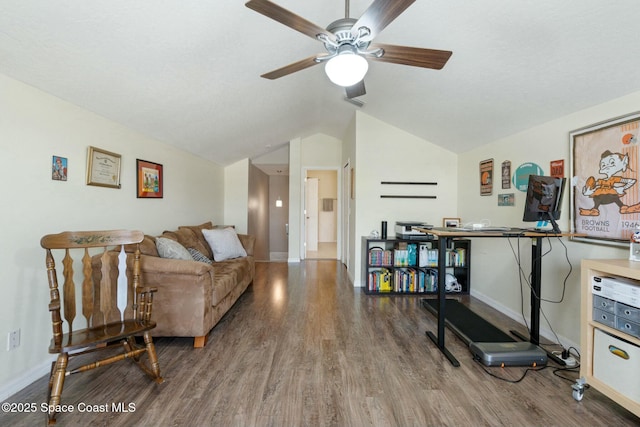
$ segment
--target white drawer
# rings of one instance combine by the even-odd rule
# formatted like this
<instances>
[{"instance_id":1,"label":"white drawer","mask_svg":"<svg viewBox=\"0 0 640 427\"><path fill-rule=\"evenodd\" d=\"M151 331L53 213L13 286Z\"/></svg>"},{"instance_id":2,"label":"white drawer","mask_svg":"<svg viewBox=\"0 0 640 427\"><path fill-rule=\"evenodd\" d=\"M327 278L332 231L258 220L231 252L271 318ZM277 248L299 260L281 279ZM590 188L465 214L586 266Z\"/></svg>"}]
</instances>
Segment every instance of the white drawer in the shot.
<instances>
[{"instance_id":1,"label":"white drawer","mask_svg":"<svg viewBox=\"0 0 640 427\"><path fill-rule=\"evenodd\" d=\"M596 328L594 331L593 376L640 404L640 347L617 338L606 333Z\"/></svg>"}]
</instances>

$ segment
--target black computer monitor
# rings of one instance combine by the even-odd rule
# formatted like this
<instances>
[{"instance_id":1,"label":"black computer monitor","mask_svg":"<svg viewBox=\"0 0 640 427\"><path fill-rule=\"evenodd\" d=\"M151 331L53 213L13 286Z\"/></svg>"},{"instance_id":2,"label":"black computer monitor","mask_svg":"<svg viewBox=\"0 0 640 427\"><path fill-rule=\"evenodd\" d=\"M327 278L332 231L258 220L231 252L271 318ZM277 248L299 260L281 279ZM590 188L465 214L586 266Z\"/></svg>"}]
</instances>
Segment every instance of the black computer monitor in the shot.
<instances>
[{"instance_id":1,"label":"black computer monitor","mask_svg":"<svg viewBox=\"0 0 640 427\"><path fill-rule=\"evenodd\" d=\"M557 178L549 176L530 175L528 183L526 200L525 203L523 221L527 222L550 221L554 232L559 233L561 232L556 221L560 218L562 200L566 178Z\"/></svg>"}]
</instances>

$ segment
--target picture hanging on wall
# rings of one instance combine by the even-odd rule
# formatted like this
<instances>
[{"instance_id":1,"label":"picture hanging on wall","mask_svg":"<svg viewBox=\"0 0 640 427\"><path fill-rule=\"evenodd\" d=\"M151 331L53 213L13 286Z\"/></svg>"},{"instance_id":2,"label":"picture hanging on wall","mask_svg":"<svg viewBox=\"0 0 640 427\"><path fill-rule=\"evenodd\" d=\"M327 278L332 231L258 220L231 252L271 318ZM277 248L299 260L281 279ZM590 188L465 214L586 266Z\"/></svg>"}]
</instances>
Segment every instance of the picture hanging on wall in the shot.
<instances>
[{"instance_id":1,"label":"picture hanging on wall","mask_svg":"<svg viewBox=\"0 0 640 427\"><path fill-rule=\"evenodd\" d=\"M507 189L511 188L511 161L507 160L502 162L502 167L501 165L502 171L502 189Z\"/></svg>"},{"instance_id":2,"label":"picture hanging on wall","mask_svg":"<svg viewBox=\"0 0 640 427\"><path fill-rule=\"evenodd\" d=\"M573 182L571 189L571 204L572 232L586 234L586 237L575 237L576 240L625 246L629 244L630 237L636 229L640 227L640 184L638 178L640 168L638 144L638 136L640 124L640 111L626 116L616 118L570 132L571 163Z\"/></svg>"},{"instance_id":3,"label":"picture hanging on wall","mask_svg":"<svg viewBox=\"0 0 640 427\"><path fill-rule=\"evenodd\" d=\"M502 194L498 194L498 206L514 206L515 204L515 194L513 193L506 193Z\"/></svg>"},{"instance_id":4,"label":"picture hanging on wall","mask_svg":"<svg viewBox=\"0 0 640 427\"><path fill-rule=\"evenodd\" d=\"M137 182L137 198L163 198L163 165L143 160L138 159L136 160Z\"/></svg>"},{"instance_id":5,"label":"picture hanging on wall","mask_svg":"<svg viewBox=\"0 0 640 427\"><path fill-rule=\"evenodd\" d=\"M490 195L492 194L493 182L493 159L488 159L480 162L480 192L481 196Z\"/></svg>"},{"instance_id":6,"label":"picture hanging on wall","mask_svg":"<svg viewBox=\"0 0 640 427\"><path fill-rule=\"evenodd\" d=\"M448 228L455 228L460 227L461 223L461 219L459 218L443 218L443 227Z\"/></svg>"},{"instance_id":7,"label":"picture hanging on wall","mask_svg":"<svg viewBox=\"0 0 640 427\"><path fill-rule=\"evenodd\" d=\"M58 156L53 156L52 163L52 180L67 181L68 165L67 158L62 157Z\"/></svg>"},{"instance_id":8,"label":"picture hanging on wall","mask_svg":"<svg viewBox=\"0 0 640 427\"><path fill-rule=\"evenodd\" d=\"M550 176L554 177L555 178L564 178L564 159L559 159L561 160L554 160L550 162Z\"/></svg>"},{"instance_id":9,"label":"picture hanging on wall","mask_svg":"<svg viewBox=\"0 0 640 427\"><path fill-rule=\"evenodd\" d=\"M121 155L94 147L90 146L88 150L87 185L99 186L119 189L121 187L120 182L121 159Z\"/></svg>"}]
</instances>

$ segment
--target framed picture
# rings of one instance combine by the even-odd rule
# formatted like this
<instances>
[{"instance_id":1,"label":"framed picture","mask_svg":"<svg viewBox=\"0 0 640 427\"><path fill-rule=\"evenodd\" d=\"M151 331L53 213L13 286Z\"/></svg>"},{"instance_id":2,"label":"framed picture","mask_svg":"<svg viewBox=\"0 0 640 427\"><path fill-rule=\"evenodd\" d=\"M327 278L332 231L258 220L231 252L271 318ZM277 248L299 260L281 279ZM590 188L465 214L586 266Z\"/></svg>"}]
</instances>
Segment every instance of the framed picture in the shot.
<instances>
[{"instance_id":1,"label":"framed picture","mask_svg":"<svg viewBox=\"0 0 640 427\"><path fill-rule=\"evenodd\" d=\"M448 228L454 228L459 227L461 222L460 218L443 218L443 227Z\"/></svg>"},{"instance_id":2,"label":"framed picture","mask_svg":"<svg viewBox=\"0 0 640 427\"><path fill-rule=\"evenodd\" d=\"M550 176L557 178L562 178L565 176L564 165L564 159L558 159L560 160L555 160L550 162Z\"/></svg>"},{"instance_id":3,"label":"framed picture","mask_svg":"<svg viewBox=\"0 0 640 427\"><path fill-rule=\"evenodd\" d=\"M640 111L629 115L612 119L570 132L571 166L572 185L569 186L571 191L571 228L573 232L585 234L587 237L574 237L575 240L623 246L627 246L634 231L640 227L640 185L638 181L640 168L638 142L638 136L640 124Z\"/></svg>"},{"instance_id":4,"label":"framed picture","mask_svg":"<svg viewBox=\"0 0 640 427\"><path fill-rule=\"evenodd\" d=\"M138 159L136 160L137 180L137 198L163 198L163 165L143 160Z\"/></svg>"},{"instance_id":5,"label":"framed picture","mask_svg":"<svg viewBox=\"0 0 640 427\"><path fill-rule=\"evenodd\" d=\"M480 162L480 194L483 196L492 194L493 184L493 159L488 159Z\"/></svg>"},{"instance_id":6,"label":"framed picture","mask_svg":"<svg viewBox=\"0 0 640 427\"><path fill-rule=\"evenodd\" d=\"M68 165L67 158L62 157L58 156L53 156L52 163L52 180L67 181Z\"/></svg>"},{"instance_id":7,"label":"framed picture","mask_svg":"<svg viewBox=\"0 0 640 427\"><path fill-rule=\"evenodd\" d=\"M88 150L87 185L99 186L113 188L121 188L120 180L121 162L121 155L94 147L90 146Z\"/></svg>"},{"instance_id":8,"label":"framed picture","mask_svg":"<svg viewBox=\"0 0 640 427\"><path fill-rule=\"evenodd\" d=\"M510 189L511 185L511 161L507 160L503 162L502 161L501 170L502 168L501 174L502 172L502 189Z\"/></svg>"},{"instance_id":9,"label":"framed picture","mask_svg":"<svg viewBox=\"0 0 640 427\"><path fill-rule=\"evenodd\" d=\"M502 194L498 194L498 206L514 206L515 204L515 194L513 193L504 193Z\"/></svg>"}]
</instances>

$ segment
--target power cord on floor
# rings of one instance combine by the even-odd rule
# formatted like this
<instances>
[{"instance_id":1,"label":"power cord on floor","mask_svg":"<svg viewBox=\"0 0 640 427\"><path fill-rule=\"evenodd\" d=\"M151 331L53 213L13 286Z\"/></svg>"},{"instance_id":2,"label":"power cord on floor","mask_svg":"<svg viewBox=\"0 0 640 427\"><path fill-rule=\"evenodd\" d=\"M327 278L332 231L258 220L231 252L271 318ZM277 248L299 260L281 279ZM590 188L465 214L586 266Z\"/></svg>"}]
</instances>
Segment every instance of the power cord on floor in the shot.
<instances>
[{"instance_id":1,"label":"power cord on floor","mask_svg":"<svg viewBox=\"0 0 640 427\"><path fill-rule=\"evenodd\" d=\"M485 367L478 356L474 356L474 361L476 361L483 370L489 375L495 378L506 382L513 383L518 383L522 381L526 376L530 372L534 372L543 370L547 368L547 366L539 367L527 367L520 378L513 380L496 375Z\"/></svg>"},{"instance_id":2,"label":"power cord on floor","mask_svg":"<svg viewBox=\"0 0 640 427\"><path fill-rule=\"evenodd\" d=\"M511 383L519 383L525 378L528 373L532 371L534 372L543 370L551 367L548 365L540 367L527 367L520 378L513 380L499 376L490 371L485 365L483 365L479 356L474 356L473 358L485 372L487 374L497 379ZM566 377L560 374L562 372L566 372L579 373L580 365L575 358L576 364L570 367L569 366L554 368L552 372L555 376L571 383L575 383L576 378L572 378ZM574 356L571 356L572 349L579 361L580 355L578 351L575 347L569 347L568 349L564 349L561 351L552 351L553 354L563 360ZM589 388L589 384L585 384L585 388Z\"/></svg>"}]
</instances>

